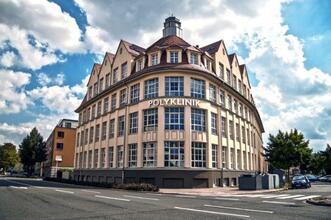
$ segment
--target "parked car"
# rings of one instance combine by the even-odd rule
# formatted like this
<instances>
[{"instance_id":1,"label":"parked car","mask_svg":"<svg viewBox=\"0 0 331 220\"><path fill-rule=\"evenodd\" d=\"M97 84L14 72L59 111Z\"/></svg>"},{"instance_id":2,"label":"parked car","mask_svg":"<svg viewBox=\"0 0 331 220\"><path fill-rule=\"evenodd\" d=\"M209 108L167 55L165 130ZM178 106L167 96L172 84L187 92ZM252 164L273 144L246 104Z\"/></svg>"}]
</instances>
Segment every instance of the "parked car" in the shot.
<instances>
[{"instance_id":1,"label":"parked car","mask_svg":"<svg viewBox=\"0 0 331 220\"><path fill-rule=\"evenodd\" d=\"M292 180L292 188L310 188L311 186L309 179L306 176L302 175L296 175L298 176L294 176Z\"/></svg>"},{"instance_id":2,"label":"parked car","mask_svg":"<svg viewBox=\"0 0 331 220\"><path fill-rule=\"evenodd\" d=\"M321 178L320 176L319 181L326 182L331 182L331 175L327 175L322 177Z\"/></svg>"},{"instance_id":3,"label":"parked car","mask_svg":"<svg viewBox=\"0 0 331 220\"><path fill-rule=\"evenodd\" d=\"M307 175L306 176L310 182L314 182L318 180L318 179L315 175L309 174Z\"/></svg>"}]
</instances>

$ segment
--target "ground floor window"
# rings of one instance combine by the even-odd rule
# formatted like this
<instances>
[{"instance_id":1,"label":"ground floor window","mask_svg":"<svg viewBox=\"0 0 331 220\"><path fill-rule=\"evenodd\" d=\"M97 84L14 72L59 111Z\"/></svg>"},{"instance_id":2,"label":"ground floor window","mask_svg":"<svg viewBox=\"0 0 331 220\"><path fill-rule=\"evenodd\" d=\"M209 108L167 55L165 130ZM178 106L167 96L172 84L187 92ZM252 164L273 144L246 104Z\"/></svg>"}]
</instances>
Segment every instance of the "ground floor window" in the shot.
<instances>
[{"instance_id":1,"label":"ground floor window","mask_svg":"<svg viewBox=\"0 0 331 220\"><path fill-rule=\"evenodd\" d=\"M212 166L213 168L217 168L217 148L218 146L214 144L212 144Z\"/></svg>"},{"instance_id":2,"label":"ground floor window","mask_svg":"<svg viewBox=\"0 0 331 220\"><path fill-rule=\"evenodd\" d=\"M164 143L164 159L165 167L183 167L184 165L184 142L168 141Z\"/></svg>"},{"instance_id":3,"label":"ground floor window","mask_svg":"<svg viewBox=\"0 0 331 220\"><path fill-rule=\"evenodd\" d=\"M105 155L106 157L105 152L105 148L102 148L100 154L100 168L104 168L105 166Z\"/></svg>"},{"instance_id":4,"label":"ground floor window","mask_svg":"<svg viewBox=\"0 0 331 220\"><path fill-rule=\"evenodd\" d=\"M99 153L98 149L95 149L94 152L94 168L98 168L98 153Z\"/></svg>"},{"instance_id":5,"label":"ground floor window","mask_svg":"<svg viewBox=\"0 0 331 220\"><path fill-rule=\"evenodd\" d=\"M117 167L119 168L123 167L123 146L117 146Z\"/></svg>"},{"instance_id":6,"label":"ground floor window","mask_svg":"<svg viewBox=\"0 0 331 220\"><path fill-rule=\"evenodd\" d=\"M227 156L226 158L227 152L227 147L224 147L223 145L222 150L222 167L225 168L226 168L227 160Z\"/></svg>"},{"instance_id":7,"label":"ground floor window","mask_svg":"<svg viewBox=\"0 0 331 220\"><path fill-rule=\"evenodd\" d=\"M143 144L143 166L146 167L155 167L156 165L156 143L154 142L148 142Z\"/></svg>"},{"instance_id":8,"label":"ground floor window","mask_svg":"<svg viewBox=\"0 0 331 220\"><path fill-rule=\"evenodd\" d=\"M130 167L136 167L137 165L137 144L129 144L128 149L128 160L129 158L128 165Z\"/></svg>"},{"instance_id":9,"label":"ground floor window","mask_svg":"<svg viewBox=\"0 0 331 220\"><path fill-rule=\"evenodd\" d=\"M204 143L196 142L192 142L191 155L192 163L192 167L206 167L206 144Z\"/></svg>"},{"instance_id":10,"label":"ground floor window","mask_svg":"<svg viewBox=\"0 0 331 220\"><path fill-rule=\"evenodd\" d=\"M109 168L113 167L113 155L114 157L113 147L112 146L108 148L108 166Z\"/></svg>"},{"instance_id":11,"label":"ground floor window","mask_svg":"<svg viewBox=\"0 0 331 220\"><path fill-rule=\"evenodd\" d=\"M88 168L92 168L92 150L89 150L88 155Z\"/></svg>"}]
</instances>

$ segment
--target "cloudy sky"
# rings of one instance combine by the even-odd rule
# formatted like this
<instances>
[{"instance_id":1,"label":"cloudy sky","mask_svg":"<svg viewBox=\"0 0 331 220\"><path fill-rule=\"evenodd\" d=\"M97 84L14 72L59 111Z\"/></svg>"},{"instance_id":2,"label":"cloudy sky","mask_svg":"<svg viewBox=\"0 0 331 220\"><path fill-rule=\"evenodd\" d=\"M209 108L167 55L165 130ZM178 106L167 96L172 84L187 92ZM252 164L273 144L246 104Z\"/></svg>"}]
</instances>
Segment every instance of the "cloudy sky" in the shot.
<instances>
[{"instance_id":1,"label":"cloudy sky","mask_svg":"<svg viewBox=\"0 0 331 220\"><path fill-rule=\"evenodd\" d=\"M123 0L119 1L97 0L93 1L81 0L27 1L11 0L0 0L0 143L11 142L18 144L31 128L36 126L46 138L60 118L79 118L74 112L84 95L87 78L94 62L100 62L105 51L114 52L121 38L145 47L160 38L164 19L172 14L181 19L185 40L194 45L198 44L202 46L223 39L227 46L228 51L238 53L241 62L247 64L256 103L261 114L266 131L263 138L267 141L268 133L297 128L305 134L315 151L324 149L326 144L331 142L331 52L330 48L331 36L331 0L295 0L291 1L245 0L240 1L222 0L208 0L203 5L201 0Z\"/></svg>"}]
</instances>

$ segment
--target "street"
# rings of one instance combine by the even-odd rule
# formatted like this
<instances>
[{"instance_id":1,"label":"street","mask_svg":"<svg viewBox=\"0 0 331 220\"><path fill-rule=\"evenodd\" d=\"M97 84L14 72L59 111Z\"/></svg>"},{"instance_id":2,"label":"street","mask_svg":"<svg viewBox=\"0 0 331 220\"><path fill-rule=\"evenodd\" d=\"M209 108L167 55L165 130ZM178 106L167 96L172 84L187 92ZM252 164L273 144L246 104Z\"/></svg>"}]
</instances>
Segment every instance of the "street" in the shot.
<instances>
[{"instance_id":1,"label":"street","mask_svg":"<svg viewBox=\"0 0 331 220\"><path fill-rule=\"evenodd\" d=\"M297 219L330 219L331 211L331 207L315 206L305 203L305 199L321 195L330 195L331 189L331 185L319 183L313 185L311 189L302 189L259 194L252 193L243 195L227 195L215 197L208 197L187 195L140 192L127 191L80 186L44 181L35 179L0 177L0 220L29 219L119 219L215 219L286 219L290 220Z\"/></svg>"}]
</instances>

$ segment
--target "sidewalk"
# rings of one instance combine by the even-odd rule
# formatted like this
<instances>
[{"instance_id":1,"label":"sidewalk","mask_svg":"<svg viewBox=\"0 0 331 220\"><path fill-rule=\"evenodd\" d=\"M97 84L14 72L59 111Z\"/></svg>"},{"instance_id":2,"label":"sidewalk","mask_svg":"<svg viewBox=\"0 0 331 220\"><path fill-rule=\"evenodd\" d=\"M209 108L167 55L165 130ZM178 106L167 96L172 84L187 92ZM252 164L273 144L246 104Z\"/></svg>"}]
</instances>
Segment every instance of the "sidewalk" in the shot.
<instances>
[{"instance_id":1,"label":"sidewalk","mask_svg":"<svg viewBox=\"0 0 331 220\"><path fill-rule=\"evenodd\" d=\"M278 189L262 190L239 190L238 188L232 187L216 187L214 188L203 188L183 189L174 189L160 188L159 192L161 193L170 194L178 194L189 195L210 196L231 195L253 194L262 193L267 193L281 191L286 190L283 188Z\"/></svg>"}]
</instances>

